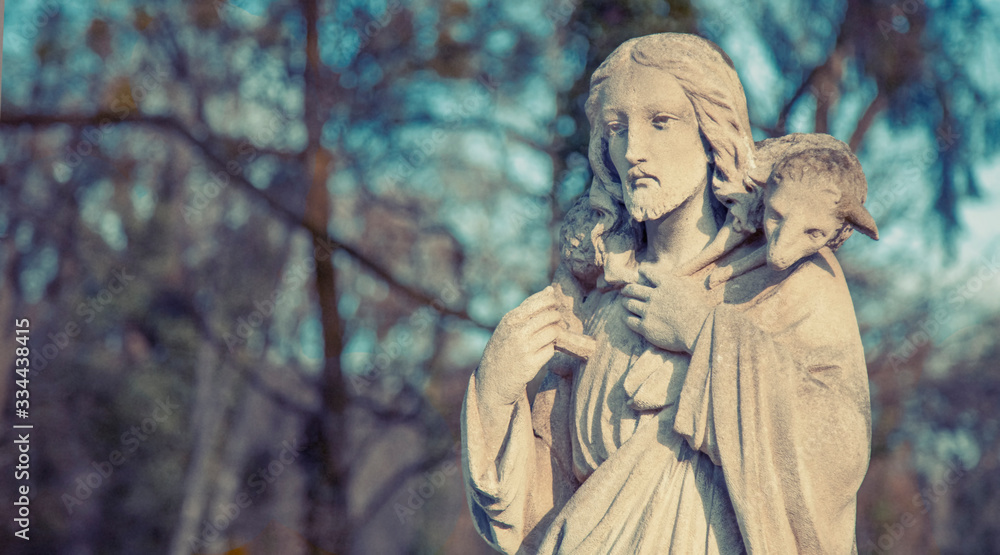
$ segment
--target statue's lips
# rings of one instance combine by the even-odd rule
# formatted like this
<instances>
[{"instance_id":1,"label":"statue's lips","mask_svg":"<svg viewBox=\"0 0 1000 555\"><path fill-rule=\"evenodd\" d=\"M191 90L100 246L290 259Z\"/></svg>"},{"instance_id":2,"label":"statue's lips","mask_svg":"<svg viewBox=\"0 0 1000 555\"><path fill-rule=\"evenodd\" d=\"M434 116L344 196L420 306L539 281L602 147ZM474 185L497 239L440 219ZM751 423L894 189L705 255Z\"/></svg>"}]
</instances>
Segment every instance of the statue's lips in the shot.
<instances>
[{"instance_id":1,"label":"statue's lips","mask_svg":"<svg viewBox=\"0 0 1000 555\"><path fill-rule=\"evenodd\" d=\"M630 185L633 189L641 187L649 187L657 184L658 182L656 178L648 175L642 175L634 178L630 177L629 182Z\"/></svg>"}]
</instances>

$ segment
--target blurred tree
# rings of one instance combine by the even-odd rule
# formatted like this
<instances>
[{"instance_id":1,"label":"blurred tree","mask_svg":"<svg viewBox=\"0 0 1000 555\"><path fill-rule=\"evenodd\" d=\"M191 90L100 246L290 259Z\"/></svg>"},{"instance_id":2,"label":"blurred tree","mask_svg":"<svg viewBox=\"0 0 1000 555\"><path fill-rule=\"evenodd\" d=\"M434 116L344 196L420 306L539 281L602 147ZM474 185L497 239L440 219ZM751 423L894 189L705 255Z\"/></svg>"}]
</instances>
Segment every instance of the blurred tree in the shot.
<instances>
[{"instance_id":1,"label":"blurred tree","mask_svg":"<svg viewBox=\"0 0 1000 555\"><path fill-rule=\"evenodd\" d=\"M822 7L774 0L760 4L643 0L621 2L412 0L171 2L152 0L126 4L86 3L64 8L45 1L8 6L0 161L0 330L14 315L31 317L33 329L32 411L38 428L36 547L47 552L213 552L250 542L291 542L337 552L486 552L472 530L456 465L457 417L465 387L493 325L505 311L548 282L553 264L552 232L566 206L590 184L583 105L591 72L623 39L660 31L700 32L719 42L736 59L761 136L792 131L831 131L862 151L873 199L899 212L928 191L945 230L957 229L960 200L979 195L975 166L997 153L997 85L979 77L996 15L977 3L843 2ZM969 475L938 497L900 546L980 553L997 547L995 526L969 514L995 515L996 506L978 485L996 468L996 426L989 402L996 359L994 318L954 338L950 373L925 378L937 341L912 341L933 307L915 304L886 318L860 309L891 307L892 269L851 262L847 261L869 352L876 413L872 471L861 497L858 536L876 542L939 477L942 461L963 460ZM142 427L160 401L181 407L145 434ZM99 472L114 450L129 452L107 477ZM934 154L899 158L900 145Z\"/></svg>"},{"instance_id":2,"label":"blurred tree","mask_svg":"<svg viewBox=\"0 0 1000 555\"><path fill-rule=\"evenodd\" d=\"M996 110L998 94L995 84L978 76L987 69L998 17L985 3L947 1L929 4L915 0L849 0L820 5L770 1L750 6L743 3L716 11L702 26L708 36L725 44L724 38L745 38L727 27L747 16L768 46L768 61L783 80L766 84L780 99L776 107L757 114L760 129L771 137L789 132L789 116L806 105L812 114L812 127L793 130L841 134L854 150L859 149L879 115L895 134L924 137L935 150L930 159L914 165L911 159L893 169L906 177L894 181L926 179L935 189L933 208L943 226L937 228L945 246L953 247L954 234L960 225L958 205L963 198L978 198L981 190L973 167L997 154L1000 113Z\"/></svg>"}]
</instances>

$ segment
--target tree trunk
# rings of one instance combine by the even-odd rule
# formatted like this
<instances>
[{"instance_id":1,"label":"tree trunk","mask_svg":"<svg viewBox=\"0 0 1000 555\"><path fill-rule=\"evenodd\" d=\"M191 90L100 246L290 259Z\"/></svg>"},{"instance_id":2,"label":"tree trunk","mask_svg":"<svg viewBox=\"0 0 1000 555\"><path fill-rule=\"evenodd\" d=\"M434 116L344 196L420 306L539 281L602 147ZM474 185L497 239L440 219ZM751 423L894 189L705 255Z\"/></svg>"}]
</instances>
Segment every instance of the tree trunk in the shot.
<instances>
[{"instance_id":1,"label":"tree trunk","mask_svg":"<svg viewBox=\"0 0 1000 555\"><path fill-rule=\"evenodd\" d=\"M211 484L210 479L216 456L215 443L221 432L224 421L225 404L220 402L218 392L233 386L232 375L221 365L211 344L203 344L197 360L194 406L192 408L192 428L195 432L189 466L185 479L183 500L179 518L168 552L172 555L187 555L193 552L206 552L198 526L204 519Z\"/></svg>"},{"instance_id":2,"label":"tree trunk","mask_svg":"<svg viewBox=\"0 0 1000 555\"><path fill-rule=\"evenodd\" d=\"M342 325L337 309L338 300L336 271L326 239L331 209L331 200L326 187L327 177L332 158L321 146L320 137L325 114L320 113L320 62L317 27L319 16L317 0L303 0L302 4L306 26L306 53L304 114L308 140L305 162L310 183L304 217L307 225L312 230L316 270L315 276L324 345L324 365L321 378L321 407L308 428L319 431L319 464L310 489L312 497L307 526L307 538L314 547L326 547L337 553L346 553L350 544L346 487L346 465L342 455L346 450L346 430L344 419L347 400L340 362L343 345Z\"/></svg>"}]
</instances>

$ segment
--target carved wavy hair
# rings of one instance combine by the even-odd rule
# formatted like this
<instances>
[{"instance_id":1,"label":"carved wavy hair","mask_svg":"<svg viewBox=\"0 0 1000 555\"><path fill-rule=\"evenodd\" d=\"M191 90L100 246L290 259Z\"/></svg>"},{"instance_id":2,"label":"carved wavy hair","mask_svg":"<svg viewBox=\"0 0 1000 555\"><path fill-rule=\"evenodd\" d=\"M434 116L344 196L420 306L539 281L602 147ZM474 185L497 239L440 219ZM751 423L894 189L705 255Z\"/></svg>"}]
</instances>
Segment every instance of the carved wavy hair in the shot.
<instances>
[{"instance_id":1,"label":"carved wavy hair","mask_svg":"<svg viewBox=\"0 0 1000 555\"><path fill-rule=\"evenodd\" d=\"M591 165L597 178L606 183L621 183L610 159L607 137L600 120L600 97L604 82L627 63L634 63L663 70L676 79L693 105L702 138L714 167L713 178L741 184L746 172L753 167L754 149L744 90L730 58L714 42L692 35L673 33L662 33L632 39L622 44L600 65L591 78L590 90L585 108L591 127L589 155ZM623 200L620 188L608 187L617 200Z\"/></svg>"}]
</instances>

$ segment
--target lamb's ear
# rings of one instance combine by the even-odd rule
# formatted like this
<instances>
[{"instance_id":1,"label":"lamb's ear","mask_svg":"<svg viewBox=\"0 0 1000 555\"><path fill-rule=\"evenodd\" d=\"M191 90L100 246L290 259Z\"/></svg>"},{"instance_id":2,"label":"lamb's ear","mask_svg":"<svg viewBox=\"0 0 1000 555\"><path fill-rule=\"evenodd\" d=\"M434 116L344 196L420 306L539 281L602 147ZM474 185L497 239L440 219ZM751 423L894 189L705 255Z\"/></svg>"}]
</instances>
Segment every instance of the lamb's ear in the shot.
<instances>
[{"instance_id":1,"label":"lamb's ear","mask_svg":"<svg viewBox=\"0 0 1000 555\"><path fill-rule=\"evenodd\" d=\"M877 227L873 217L862 205L854 205L845 216L845 220L852 224L853 227L867 236L875 240L879 239Z\"/></svg>"}]
</instances>

